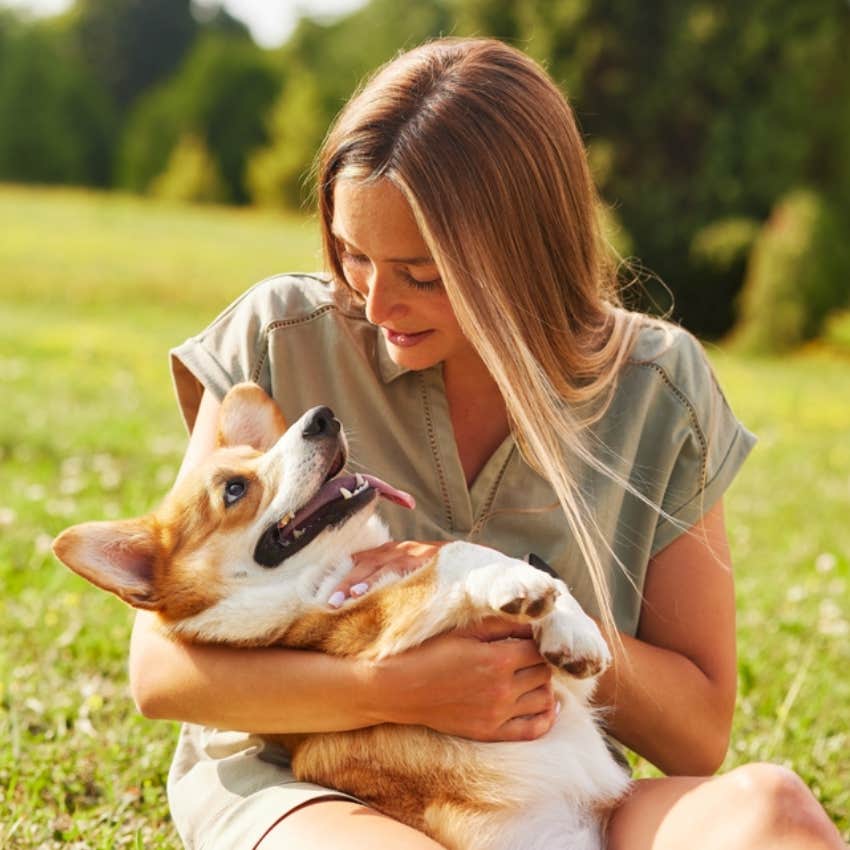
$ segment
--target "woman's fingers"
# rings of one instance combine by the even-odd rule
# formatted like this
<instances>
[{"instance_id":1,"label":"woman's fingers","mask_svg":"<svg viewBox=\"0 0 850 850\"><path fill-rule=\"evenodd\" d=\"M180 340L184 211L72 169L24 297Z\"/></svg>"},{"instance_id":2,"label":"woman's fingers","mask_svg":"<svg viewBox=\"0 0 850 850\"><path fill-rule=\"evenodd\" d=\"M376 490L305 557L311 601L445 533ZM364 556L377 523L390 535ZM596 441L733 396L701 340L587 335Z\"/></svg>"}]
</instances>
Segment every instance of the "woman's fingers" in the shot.
<instances>
[{"instance_id":1,"label":"woman's fingers","mask_svg":"<svg viewBox=\"0 0 850 850\"><path fill-rule=\"evenodd\" d=\"M455 630L455 634L466 637L472 637L483 642L501 641L510 638L521 638L525 639L533 637L531 624L516 622L494 615L485 618L474 625Z\"/></svg>"},{"instance_id":2,"label":"woman's fingers","mask_svg":"<svg viewBox=\"0 0 850 850\"><path fill-rule=\"evenodd\" d=\"M335 588L328 600L328 605L334 608L340 608L348 598L356 598L364 594L386 573L404 575L430 562L444 542L392 541L378 547L355 554L353 558L354 566L344 581Z\"/></svg>"},{"instance_id":3,"label":"woman's fingers","mask_svg":"<svg viewBox=\"0 0 850 850\"><path fill-rule=\"evenodd\" d=\"M513 718L501 726L493 740L504 741L510 741L533 740L547 733L555 723L560 709L558 703L554 702L549 710L529 716L522 716Z\"/></svg>"},{"instance_id":4,"label":"woman's fingers","mask_svg":"<svg viewBox=\"0 0 850 850\"><path fill-rule=\"evenodd\" d=\"M513 678L517 694L521 695L526 693L533 692L542 687L549 687L551 682L552 672L552 668L544 662L536 664L532 666L517 670L514 674Z\"/></svg>"}]
</instances>

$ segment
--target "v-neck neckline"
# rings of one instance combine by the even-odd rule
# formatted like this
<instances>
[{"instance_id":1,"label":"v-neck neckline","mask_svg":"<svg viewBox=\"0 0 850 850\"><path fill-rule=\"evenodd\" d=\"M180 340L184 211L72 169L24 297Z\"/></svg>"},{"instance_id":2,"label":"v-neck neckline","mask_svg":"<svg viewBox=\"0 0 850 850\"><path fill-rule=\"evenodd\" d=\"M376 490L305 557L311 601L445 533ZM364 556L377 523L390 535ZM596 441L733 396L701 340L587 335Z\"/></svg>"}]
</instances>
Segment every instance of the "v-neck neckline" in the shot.
<instances>
[{"instance_id":1,"label":"v-neck neckline","mask_svg":"<svg viewBox=\"0 0 850 850\"><path fill-rule=\"evenodd\" d=\"M471 484L467 484L466 478L455 437L441 365L419 372L426 422L430 423L429 437L441 488L441 495L446 504L448 520L453 530L469 534L474 532L488 512L497 494L499 486L515 447L513 436L509 433L501 442L480 469Z\"/></svg>"}]
</instances>

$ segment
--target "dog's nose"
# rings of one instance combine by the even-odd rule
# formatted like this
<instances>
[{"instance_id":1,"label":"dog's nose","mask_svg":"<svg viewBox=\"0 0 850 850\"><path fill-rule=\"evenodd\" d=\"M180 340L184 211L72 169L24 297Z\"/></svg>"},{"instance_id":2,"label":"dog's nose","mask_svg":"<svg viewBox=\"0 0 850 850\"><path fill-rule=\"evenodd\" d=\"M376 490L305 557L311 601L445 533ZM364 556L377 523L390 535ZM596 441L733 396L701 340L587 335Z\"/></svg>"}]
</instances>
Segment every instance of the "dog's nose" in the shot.
<instances>
[{"instance_id":1,"label":"dog's nose","mask_svg":"<svg viewBox=\"0 0 850 850\"><path fill-rule=\"evenodd\" d=\"M302 432L302 437L307 438L334 437L339 434L341 427L340 422L336 419L332 410L325 406L312 409L307 415L307 420Z\"/></svg>"}]
</instances>

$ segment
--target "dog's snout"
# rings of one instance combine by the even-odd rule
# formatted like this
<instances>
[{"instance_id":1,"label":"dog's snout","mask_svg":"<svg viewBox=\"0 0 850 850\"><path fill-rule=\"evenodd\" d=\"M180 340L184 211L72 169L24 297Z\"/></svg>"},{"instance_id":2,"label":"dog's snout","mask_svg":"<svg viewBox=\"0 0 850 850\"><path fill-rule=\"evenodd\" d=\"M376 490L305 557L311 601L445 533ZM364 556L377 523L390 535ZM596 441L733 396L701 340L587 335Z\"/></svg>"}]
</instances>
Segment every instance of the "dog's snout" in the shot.
<instances>
[{"instance_id":1,"label":"dog's snout","mask_svg":"<svg viewBox=\"0 0 850 850\"><path fill-rule=\"evenodd\" d=\"M339 434L341 427L340 421L336 419L332 410L329 407L323 406L315 408L308 413L306 423L303 428L302 433L303 437L309 439L325 437L334 437Z\"/></svg>"}]
</instances>

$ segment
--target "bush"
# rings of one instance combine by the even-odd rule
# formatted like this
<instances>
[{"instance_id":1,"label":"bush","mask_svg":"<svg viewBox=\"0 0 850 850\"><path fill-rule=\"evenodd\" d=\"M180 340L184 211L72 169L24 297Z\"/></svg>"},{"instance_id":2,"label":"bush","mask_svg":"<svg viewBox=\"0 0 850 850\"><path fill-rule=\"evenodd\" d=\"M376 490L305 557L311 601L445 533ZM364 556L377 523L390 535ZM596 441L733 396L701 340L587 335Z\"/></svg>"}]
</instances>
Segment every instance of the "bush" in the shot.
<instances>
[{"instance_id":1,"label":"bush","mask_svg":"<svg viewBox=\"0 0 850 850\"><path fill-rule=\"evenodd\" d=\"M166 170L153 181L150 188L151 195L165 199L176 201L204 203L226 202L227 198L226 188L216 165L203 141L195 135L187 134L182 137L172 153Z\"/></svg>"},{"instance_id":2,"label":"bush","mask_svg":"<svg viewBox=\"0 0 850 850\"><path fill-rule=\"evenodd\" d=\"M750 352L769 353L787 350L815 337L822 331L826 318L831 312L850 305L850 252L842 217L823 197L810 190L796 190L786 196L776 205L753 247L739 304L740 318L732 338L736 345Z\"/></svg>"},{"instance_id":3,"label":"bush","mask_svg":"<svg viewBox=\"0 0 850 850\"><path fill-rule=\"evenodd\" d=\"M290 74L282 92L272 110L268 122L270 144L254 153L248 163L246 183L252 201L262 206L298 208L305 200L307 193L306 180L311 162L320 145L327 126L327 121L321 106L318 89L313 75L297 71Z\"/></svg>"},{"instance_id":4,"label":"bush","mask_svg":"<svg viewBox=\"0 0 850 850\"><path fill-rule=\"evenodd\" d=\"M251 152L266 143L267 135L264 119L280 87L279 76L264 53L248 40L215 34L200 39L177 75L140 101L129 120L122 149L119 183L137 191L147 191L154 179L166 169L169 158L182 137L190 133L203 140L225 184L227 195L235 202L242 203L249 199L244 180L246 163Z\"/></svg>"}]
</instances>

